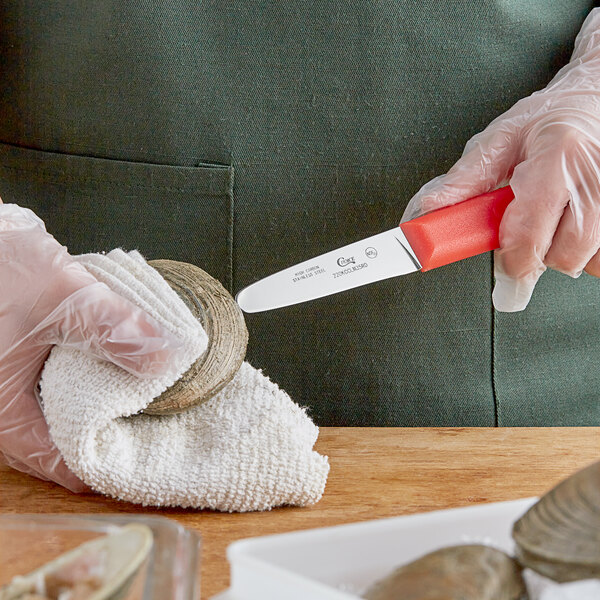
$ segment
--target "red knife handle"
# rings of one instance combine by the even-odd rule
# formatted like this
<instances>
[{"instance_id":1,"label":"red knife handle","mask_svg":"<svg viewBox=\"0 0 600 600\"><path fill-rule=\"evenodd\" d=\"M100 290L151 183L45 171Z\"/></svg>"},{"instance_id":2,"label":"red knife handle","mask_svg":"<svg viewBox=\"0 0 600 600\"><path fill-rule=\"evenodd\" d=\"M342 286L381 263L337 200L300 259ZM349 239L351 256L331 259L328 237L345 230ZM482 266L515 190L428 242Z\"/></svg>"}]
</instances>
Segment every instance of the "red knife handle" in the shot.
<instances>
[{"instance_id":1,"label":"red knife handle","mask_svg":"<svg viewBox=\"0 0 600 600\"><path fill-rule=\"evenodd\" d=\"M488 193L480 195L454 205L443 208L406 222L399 225L422 266L422 271L426 271L495 249L499 247L498 233L501 220L507 206L515 197L510 185Z\"/></svg>"}]
</instances>

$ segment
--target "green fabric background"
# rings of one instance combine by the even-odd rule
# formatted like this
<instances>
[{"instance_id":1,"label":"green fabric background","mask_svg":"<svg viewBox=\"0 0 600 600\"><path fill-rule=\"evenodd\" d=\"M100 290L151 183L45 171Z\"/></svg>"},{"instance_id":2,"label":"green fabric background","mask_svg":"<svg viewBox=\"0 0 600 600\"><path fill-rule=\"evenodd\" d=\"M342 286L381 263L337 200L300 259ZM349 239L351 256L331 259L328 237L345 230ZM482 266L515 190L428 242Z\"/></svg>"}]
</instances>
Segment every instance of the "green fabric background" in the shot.
<instances>
[{"instance_id":1,"label":"green fabric background","mask_svg":"<svg viewBox=\"0 0 600 600\"><path fill-rule=\"evenodd\" d=\"M4 200L32 207L46 222L49 230L74 253L136 247L149 258L171 258L196 263L223 281L233 292L259 278L311 256L389 228L399 221L406 203L422 184L451 167L468 138L518 99L543 86L569 57L575 36L593 3L586 0L450 2L315 0L311 2L107 1L86 6L64 0L48 3L21 0L0 3L0 143L0 194ZM541 425L600 424L600 336L599 285L589 276L576 281L554 274L544 275L529 309L518 315L495 315L491 305L492 256L485 255L425 274L413 274L302 305L247 317L250 336L248 359L278 383L322 425Z\"/></svg>"}]
</instances>

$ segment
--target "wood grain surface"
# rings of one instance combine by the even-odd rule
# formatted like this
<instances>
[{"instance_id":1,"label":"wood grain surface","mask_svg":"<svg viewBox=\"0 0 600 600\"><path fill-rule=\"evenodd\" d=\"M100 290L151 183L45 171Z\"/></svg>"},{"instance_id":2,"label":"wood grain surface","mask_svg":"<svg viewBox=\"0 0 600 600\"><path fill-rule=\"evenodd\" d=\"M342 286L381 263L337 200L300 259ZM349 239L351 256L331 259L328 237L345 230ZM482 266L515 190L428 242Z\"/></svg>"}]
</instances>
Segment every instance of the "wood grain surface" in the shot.
<instances>
[{"instance_id":1,"label":"wood grain surface","mask_svg":"<svg viewBox=\"0 0 600 600\"><path fill-rule=\"evenodd\" d=\"M229 585L229 569L225 554L227 545L242 538L462 506L522 498L541 494L576 470L600 458L600 428L322 428L316 450L330 457L331 471L324 497L317 505L304 508L281 508L262 513L230 514L179 509L148 509L92 494L75 495L51 483L40 481L5 467L0 467L0 513L140 513L167 516L200 533L203 539L201 580L202 600L206 600Z\"/></svg>"}]
</instances>

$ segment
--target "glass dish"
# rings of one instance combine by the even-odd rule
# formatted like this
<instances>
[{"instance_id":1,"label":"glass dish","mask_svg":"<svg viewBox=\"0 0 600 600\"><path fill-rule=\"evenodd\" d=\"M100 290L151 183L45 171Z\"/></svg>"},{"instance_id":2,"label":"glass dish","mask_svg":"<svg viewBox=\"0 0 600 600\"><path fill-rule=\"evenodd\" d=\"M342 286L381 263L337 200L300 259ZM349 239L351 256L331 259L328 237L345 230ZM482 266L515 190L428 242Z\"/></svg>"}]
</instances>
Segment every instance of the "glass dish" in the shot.
<instances>
[{"instance_id":1,"label":"glass dish","mask_svg":"<svg viewBox=\"0 0 600 600\"><path fill-rule=\"evenodd\" d=\"M16 576L25 575L49 561L89 540L108 534L117 527L132 523L144 524L152 530L153 546L146 560L137 572L123 600L200 600L200 536L172 520L162 517L122 514L98 515L83 515L53 514L47 515L21 514L17 515L0 515L0 587L8 583Z\"/></svg>"}]
</instances>

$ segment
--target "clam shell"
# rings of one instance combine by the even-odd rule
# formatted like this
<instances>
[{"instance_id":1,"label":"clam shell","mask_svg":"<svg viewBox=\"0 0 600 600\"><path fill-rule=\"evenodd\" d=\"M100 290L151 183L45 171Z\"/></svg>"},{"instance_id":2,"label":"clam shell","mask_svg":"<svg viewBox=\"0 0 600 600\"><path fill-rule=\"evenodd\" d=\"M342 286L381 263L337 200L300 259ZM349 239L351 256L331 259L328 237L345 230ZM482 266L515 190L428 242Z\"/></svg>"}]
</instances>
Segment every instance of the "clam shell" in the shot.
<instances>
[{"instance_id":1,"label":"clam shell","mask_svg":"<svg viewBox=\"0 0 600 600\"><path fill-rule=\"evenodd\" d=\"M85 598L89 600L118 600L124 597L136 573L150 552L153 538L151 529L142 524L129 524L108 535L96 538L79 546L25 575L13 578L12 582L0 588L0 600L19 600L30 597L46 597L39 592L40 596L35 593L40 582L48 581L53 575L68 567L70 563L90 557L102 558L101 572L98 576L100 580L100 587Z\"/></svg>"},{"instance_id":2,"label":"clam shell","mask_svg":"<svg viewBox=\"0 0 600 600\"><path fill-rule=\"evenodd\" d=\"M143 411L148 414L159 415L176 413L206 401L217 393L232 379L239 369L245 357L248 338L248 334L243 315L235 300L219 282L197 266L182 262L167 260L153 260L148 263L160 273L170 286L182 299L194 315L202 324L209 339L207 350L203 354L180 379L157 398Z\"/></svg>"},{"instance_id":3,"label":"clam shell","mask_svg":"<svg viewBox=\"0 0 600 600\"><path fill-rule=\"evenodd\" d=\"M596 462L573 475L560 483L546 494L523 515L513 526L513 537L516 543L516 556L520 563L558 582L564 582L582 579L600 577L600 462Z\"/></svg>"},{"instance_id":4,"label":"clam shell","mask_svg":"<svg viewBox=\"0 0 600 600\"><path fill-rule=\"evenodd\" d=\"M387 577L375 583L363 597L368 600L526 600L527 594L519 565L509 556L500 550L484 545L473 544L446 547L426 555L397 569Z\"/></svg>"}]
</instances>

